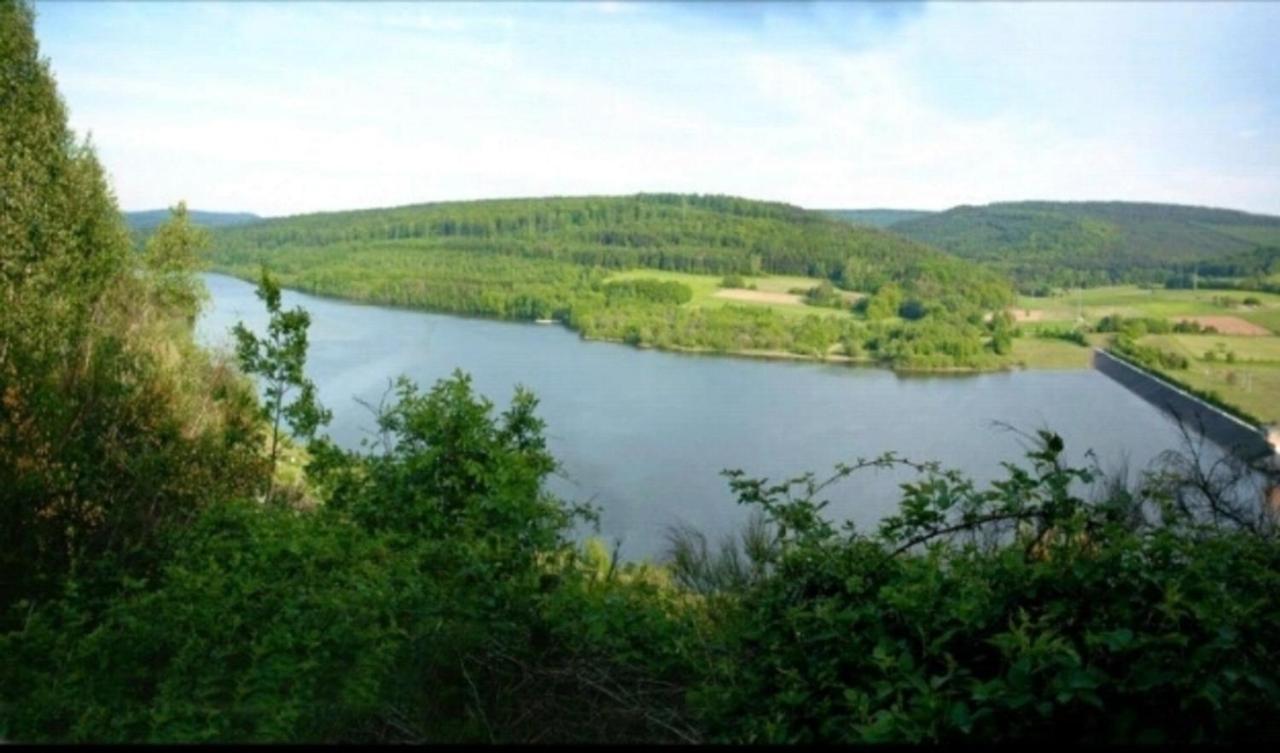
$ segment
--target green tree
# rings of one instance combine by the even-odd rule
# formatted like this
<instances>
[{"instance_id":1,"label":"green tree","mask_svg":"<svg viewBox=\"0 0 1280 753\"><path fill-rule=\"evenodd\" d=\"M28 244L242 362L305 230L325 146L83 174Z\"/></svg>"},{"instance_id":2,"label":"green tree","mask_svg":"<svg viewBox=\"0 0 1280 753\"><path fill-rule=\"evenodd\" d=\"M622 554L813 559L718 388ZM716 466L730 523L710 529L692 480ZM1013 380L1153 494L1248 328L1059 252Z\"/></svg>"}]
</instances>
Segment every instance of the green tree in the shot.
<instances>
[{"instance_id":1,"label":"green tree","mask_svg":"<svg viewBox=\"0 0 1280 753\"><path fill-rule=\"evenodd\" d=\"M895 283L889 283L882 285L866 302L866 316L872 320L884 319L896 316L902 303L902 289Z\"/></svg>"},{"instance_id":2,"label":"green tree","mask_svg":"<svg viewBox=\"0 0 1280 753\"><path fill-rule=\"evenodd\" d=\"M1016 329L1012 316L1006 309L993 314L990 325L992 335L991 346L993 351L1000 355L1008 355L1012 350L1012 339L1015 335Z\"/></svg>"},{"instance_id":3,"label":"green tree","mask_svg":"<svg viewBox=\"0 0 1280 753\"><path fill-rule=\"evenodd\" d=\"M159 226L146 242L143 254L143 264L151 279L155 299L161 307L184 317L190 322L194 321L207 294L194 274L199 268L200 254L210 248L210 237L208 231L191 223L185 202L179 202L171 211L170 219Z\"/></svg>"},{"instance_id":4,"label":"green tree","mask_svg":"<svg viewBox=\"0 0 1280 753\"><path fill-rule=\"evenodd\" d=\"M0 0L0 449L0 630L20 617L4 608L21 599L35 606L73 584L83 593L110 591L122 574L147 575L164 555L157 534L186 521L213 500L239 494L255 485L262 464L257 453L247 451L244 430L252 418L243 400L253 395L234 375L194 347L189 333L178 333L152 308L150 282L138 269L120 213L92 148L72 133L46 61L40 58L29 4Z\"/></svg>"},{"instance_id":5,"label":"green tree","mask_svg":"<svg viewBox=\"0 0 1280 753\"><path fill-rule=\"evenodd\" d=\"M309 313L301 306L285 311L281 306L281 288L263 267L256 294L265 304L270 315L267 336L261 339L240 322L232 329L237 342L237 354L241 367L245 372L260 377L264 383L264 402L261 411L271 430L268 452L271 474L267 484L266 499L270 501L274 487L274 475L279 453L282 423L286 424L296 438L311 440L319 428L329 422L332 414L318 402L314 383L305 377L304 370L308 345L307 331L310 323Z\"/></svg>"},{"instance_id":6,"label":"green tree","mask_svg":"<svg viewBox=\"0 0 1280 753\"><path fill-rule=\"evenodd\" d=\"M917 299L912 298L905 301L899 307L898 313L901 318L911 321L920 319L927 315L928 310L924 303Z\"/></svg>"}]
</instances>

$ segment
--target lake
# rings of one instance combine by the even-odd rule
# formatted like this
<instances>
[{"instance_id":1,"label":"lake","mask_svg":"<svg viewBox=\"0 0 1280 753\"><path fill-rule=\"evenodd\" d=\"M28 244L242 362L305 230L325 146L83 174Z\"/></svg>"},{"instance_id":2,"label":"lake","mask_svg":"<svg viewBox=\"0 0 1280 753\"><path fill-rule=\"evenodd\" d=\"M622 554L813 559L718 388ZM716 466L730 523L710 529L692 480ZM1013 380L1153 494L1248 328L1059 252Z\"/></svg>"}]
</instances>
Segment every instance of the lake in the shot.
<instances>
[{"instance_id":1,"label":"lake","mask_svg":"<svg viewBox=\"0 0 1280 753\"><path fill-rule=\"evenodd\" d=\"M550 448L565 470L549 484L560 496L594 503L602 509L599 535L620 544L623 558L658 557L664 551L668 526L680 523L696 526L714 540L741 527L750 512L736 503L719 471L730 467L777 480L812 470L822 476L836 464L893 450L915 461L935 460L984 481L1001 475L1000 461L1022 461L1026 440L998 425L1007 424L1029 433L1048 426L1065 438L1069 459L1082 463L1089 448L1096 452L1105 470L1144 467L1162 451L1181 447L1180 436L1170 418L1095 371L1022 371L960 376L901 376L887 370L822 364L676 354L587 341L559 326L501 322L341 302L285 291L284 306L303 305L312 316L307 372L334 418L327 431L341 444L353 448L374 426L372 415L356 399L378 404L391 379L403 373L425 388L459 368L471 374L477 389L502 409L519 383L537 394ZM251 284L213 273L203 278L213 299L196 326L199 340L214 347L230 344L229 330L238 320L261 333L268 317ZM831 516L869 526L896 507L904 472L864 471L829 489Z\"/></svg>"}]
</instances>

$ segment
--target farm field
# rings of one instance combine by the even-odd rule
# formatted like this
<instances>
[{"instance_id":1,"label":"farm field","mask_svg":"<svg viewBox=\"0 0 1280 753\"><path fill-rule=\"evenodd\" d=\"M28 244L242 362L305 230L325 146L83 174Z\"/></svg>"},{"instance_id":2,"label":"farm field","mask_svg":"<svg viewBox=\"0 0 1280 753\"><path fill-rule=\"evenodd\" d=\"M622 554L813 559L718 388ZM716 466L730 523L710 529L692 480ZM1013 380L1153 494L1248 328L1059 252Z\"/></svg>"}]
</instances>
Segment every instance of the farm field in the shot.
<instances>
[{"instance_id":1,"label":"farm field","mask_svg":"<svg viewBox=\"0 0 1280 753\"><path fill-rule=\"evenodd\" d=\"M1262 326L1274 333L1280 335L1280 307L1272 307L1241 313L1241 318Z\"/></svg>"},{"instance_id":2,"label":"farm field","mask_svg":"<svg viewBox=\"0 0 1280 753\"><path fill-rule=\"evenodd\" d=\"M1280 366L1251 364L1209 364L1194 361L1189 369L1177 372L1177 379L1197 388L1216 392L1226 401L1242 409L1263 422L1273 426L1280 424Z\"/></svg>"},{"instance_id":3,"label":"farm field","mask_svg":"<svg viewBox=\"0 0 1280 753\"><path fill-rule=\"evenodd\" d=\"M610 275L605 282L633 279L651 279L678 282L688 286L693 291L693 297L688 306L696 308L719 308L731 305L767 308L786 316L828 315L843 318L854 318L851 312L805 304L798 296L789 301L783 299L791 290L812 288L823 281L817 278L791 275L742 276L745 289L727 289L720 286L723 276L677 272L649 269L634 269ZM846 293L846 299L851 303L859 296ZM766 296L751 296L761 292Z\"/></svg>"},{"instance_id":4,"label":"farm field","mask_svg":"<svg viewBox=\"0 0 1280 753\"><path fill-rule=\"evenodd\" d=\"M1188 318L1220 329L1218 334L1151 334L1139 339L1139 344L1187 358L1189 367L1166 372L1171 378L1197 388L1216 392L1221 398L1267 423L1280 423L1280 295L1245 291L1148 289L1136 286L1114 286L1076 291L1050 298L1021 296L1012 312L1024 334L1014 342L1013 358L1029 368L1084 368L1089 364L1088 350L1064 341L1034 337L1037 330L1073 328L1079 316L1093 326L1106 316L1165 319L1174 322ZM1087 336L1094 345L1106 345L1111 335L1097 333ZM1257 298L1261 305L1243 306L1245 297Z\"/></svg>"},{"instance_id":5,"label":"farm field","mask_svg":"<svg viewBox=\"0 0 1280 753\"><path fill-rule=\"evenodd\" d=\"M1126 285L1075 290L1059 296L1045 297L1019 296L1014 310L1037 321L1050 322L1074 322L1081 312L1087 321L1095 322L1103 316L1146 317L1163 318L1230 315L1259 324L1274 332L1280 332L1280 295L1256 292L1209 290L1173 290ZM1261 306L1244 306L1239 304L1245 297L1254 297L1261 301ZM1225 300L1233 300L1237 305L1222 305Z\"/></svg>"},{"instance_id":6,"label":"farm field","mask_svg":"<svg viewBox=\"0 0 1280 753\"><path fill-rule=\"evenodd\" d=\"M1139 343L1185 356L1190 362L1189 368L1170 373L1177 379L1198 388L1215 391L1224 399L1267 423L1280 423L1280 336L1258 337L1210 335L1169 334L1165 335L1147 335Z\"/></svg>"},{"instance_id":7,"label":"farm field","mask_svg":"<svg viewBox=\"0 0 1280 753\"><path fill-rule=\"evenodd\" d=\"M1225 361L1228 353L1233 356L1235 362L1268 363L1280 366L1280 337L1269 336L1263 337L1179 334L1150 335L1140 341L1146 344L1151 344L1199 360L1206 360L1206 353L1215 353L1214 361Z\"/></svg>"},{"instance_id":8,"label":"farm field","mask_svg":"<svg viewBox=\"0 0 1280 753\"><path fill-rule=\"evenodd\" d=\"M1025 368L1052 369L1084 369L1090 366L1091 348L1062 340L1037 337L1029 335L1013 339L1012 357L1014 361Z\"/></svg>"}]
</instances>

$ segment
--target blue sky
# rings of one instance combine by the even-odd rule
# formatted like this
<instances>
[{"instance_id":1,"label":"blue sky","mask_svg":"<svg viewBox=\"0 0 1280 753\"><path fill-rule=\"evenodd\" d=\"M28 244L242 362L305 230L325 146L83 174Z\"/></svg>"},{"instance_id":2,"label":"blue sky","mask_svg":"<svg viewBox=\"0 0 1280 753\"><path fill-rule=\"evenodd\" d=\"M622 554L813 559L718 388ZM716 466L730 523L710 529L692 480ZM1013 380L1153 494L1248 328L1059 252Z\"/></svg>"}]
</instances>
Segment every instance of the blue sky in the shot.
<instances>
[{"instance_id":1,"label":"blue sky","mask_svg":"<svg viewBox=\"0 0 1280 753\"><path fill-rule=\"evenodd\" d=\"M274 215L452 199L671 191L725 193L816 207L906 207L930 209L1024 198L1145 200L1223 206L1280 215L1280 3L701 3L92 3L38 2L36 30L78 132L90 132L124 210L154 208L185 199L193 207Z\"/></svg>"}]
</instances>

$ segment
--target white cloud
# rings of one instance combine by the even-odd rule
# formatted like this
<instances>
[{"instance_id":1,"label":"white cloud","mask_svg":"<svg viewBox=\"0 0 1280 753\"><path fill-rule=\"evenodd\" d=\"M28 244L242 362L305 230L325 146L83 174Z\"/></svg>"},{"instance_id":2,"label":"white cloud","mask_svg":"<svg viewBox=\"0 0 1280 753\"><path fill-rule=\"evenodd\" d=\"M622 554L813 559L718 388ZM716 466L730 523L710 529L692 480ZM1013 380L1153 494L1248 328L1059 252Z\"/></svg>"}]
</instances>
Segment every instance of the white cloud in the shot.
<instances>
[{"instance_id":1,"label":"white cloud","mask_svg":"<svg viewBox=\"0 0 1280 753\"><path fill-rule=\"evenodd\" d=\"M220 14L228 28L214 44L184 15L187 36L166 46L163 25L131 36L55 37L47 46L77 127L91 126L125 208L164 206L181 197L200 208L249 210L270 214L479 197L673 190L729 193L814 206L903 206L929 208L1023 198L1115 198L1216 204L1280 212L1280 148L1269 138L1278 117L1275 97L1256 94L1257 85L1170 67L1181 43L1201 56L1193 64L1229 72L1237 40L1224 47L1220 17L1195 8L1152 14L1149 9L1091 5L946 5L934 7L867 46L786 44L769 29L718 34L704 24L694 31L660 22L658 5L624 26L606 6L464 6L322 7L314 17L289 6L211 7L200 23ZM1258 76L1272 76L1275 65L1263 63Z\"/></svg>"}]
</instances>

